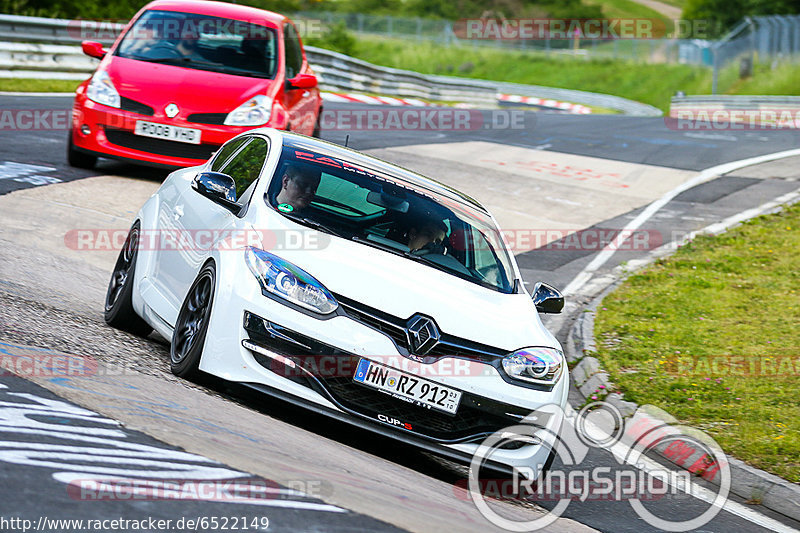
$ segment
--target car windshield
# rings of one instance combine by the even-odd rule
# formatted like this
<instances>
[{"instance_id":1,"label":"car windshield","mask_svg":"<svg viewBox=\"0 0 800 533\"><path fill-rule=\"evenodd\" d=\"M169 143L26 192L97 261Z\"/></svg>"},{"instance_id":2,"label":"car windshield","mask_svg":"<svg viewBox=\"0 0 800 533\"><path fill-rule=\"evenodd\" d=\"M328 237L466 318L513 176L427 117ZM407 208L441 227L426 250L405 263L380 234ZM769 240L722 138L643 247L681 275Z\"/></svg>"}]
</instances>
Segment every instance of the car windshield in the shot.
<instances>
[{"instance_id":1,"label":"car windshield","mask_svg":"<svg viewBox=\"0 0 800 533\"><path fill-rule=\"evenodd\" d=\"M284 147L277 169L266 195L266 201L283 215L305 225L404 257L500 292L511 293L515 291L515 278L511 260L498 229L489 215L467 202L454 199L363 166L296 146L289 145Z\"/></svg>"},{"instance_id":2,"label":"car windshield","mask_svg":"<svg viewBox=\"0 0 800 533\"><path fill-rule=\"evenodd\" d=\"M116 52L119 57L196 69L250 77L273 78L277 64L277 49L276 34L273 30L262 25L205 15L169 11L147 10L134 24L125 35Z\"/></svg>"}]
</instances>

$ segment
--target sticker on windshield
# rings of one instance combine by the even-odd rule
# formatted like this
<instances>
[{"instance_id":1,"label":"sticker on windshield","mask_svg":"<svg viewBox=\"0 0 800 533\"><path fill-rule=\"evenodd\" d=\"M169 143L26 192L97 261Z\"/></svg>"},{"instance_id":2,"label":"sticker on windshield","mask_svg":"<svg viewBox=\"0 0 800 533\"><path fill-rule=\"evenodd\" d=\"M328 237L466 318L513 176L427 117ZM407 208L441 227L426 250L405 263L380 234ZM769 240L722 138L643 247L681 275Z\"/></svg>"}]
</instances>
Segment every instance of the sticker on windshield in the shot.
<instances>
[{"instance_id":1,"label":"sticker on windshield","mask_svg":"<svg viewBox=\"0 0 800 533\"><path fill-rule=\"evenodd\" d=\"M294 208L291 204L286 203L282 203L277 206L278 210L282 211L283 212L292 212Z\"/></svg>"}]
</instances>

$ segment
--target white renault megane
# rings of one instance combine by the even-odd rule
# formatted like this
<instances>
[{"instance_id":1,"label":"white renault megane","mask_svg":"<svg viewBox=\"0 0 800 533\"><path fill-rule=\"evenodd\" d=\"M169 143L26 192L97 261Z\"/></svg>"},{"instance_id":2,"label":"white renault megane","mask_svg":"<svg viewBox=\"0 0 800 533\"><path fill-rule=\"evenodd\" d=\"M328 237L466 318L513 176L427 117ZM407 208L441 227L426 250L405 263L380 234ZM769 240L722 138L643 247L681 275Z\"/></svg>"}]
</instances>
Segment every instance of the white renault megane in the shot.
<instances>
[{"instance_id":1,"label":"white renault megane","mask_svg":"<svg viewBox=\"0 0 800 533\"><path fill-rule=\"evenodd\" d=\"M476 201L440 183L353 150L308 137L265 128L246 132L227 142L206 165L174 171L139 211L115 266L104 305L107 324L143 335L154 329L171 341L171 369L178 376L191 377L203 372L224 378L457 460L468 461L486 437L509 426L525 424L549 434L558 433L560 423L545 413L544 405L566 406L569 375L559 342L542 325L538 312L560 312L564 302L557 290L541 283L528 295L517 267L492 216ZM509 442L493 451L487 465L504 470L543 464L551 457L550 447L535 437Z\"/></svg>"}]
</instances>

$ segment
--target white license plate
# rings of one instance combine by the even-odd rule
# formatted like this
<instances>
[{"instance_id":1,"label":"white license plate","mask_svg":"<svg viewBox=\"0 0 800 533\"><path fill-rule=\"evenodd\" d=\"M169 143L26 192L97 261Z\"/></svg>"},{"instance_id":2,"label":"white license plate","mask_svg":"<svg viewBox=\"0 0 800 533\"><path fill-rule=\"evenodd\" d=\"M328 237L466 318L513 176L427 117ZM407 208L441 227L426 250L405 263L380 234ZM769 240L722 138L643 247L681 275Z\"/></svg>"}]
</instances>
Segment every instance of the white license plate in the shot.
<instances>
[{"instance_id":1,"label":"white license plate","mask_svg":"<svg viewBox=\"0 0 800 533\"><path fill-rule=\"evenodd\" d=\"M200 144L201 140L201 130L197 129L180 127L138 120L137 119L134 132L137 135L174 141L192 144Z\"/></svg>"},{"instance_id":2,"label":"white license plate","mask_svg":"<svg viewBox=\"0 0 800 533\"><path fill-rule=\"evenodd\" d=\"M376 389L384 391L400 399L421 406L441 410L452 414L456 414L462 392L430 381L366 359L361 359L356 369L353 380Z\"/></svg>"}]
</instances>

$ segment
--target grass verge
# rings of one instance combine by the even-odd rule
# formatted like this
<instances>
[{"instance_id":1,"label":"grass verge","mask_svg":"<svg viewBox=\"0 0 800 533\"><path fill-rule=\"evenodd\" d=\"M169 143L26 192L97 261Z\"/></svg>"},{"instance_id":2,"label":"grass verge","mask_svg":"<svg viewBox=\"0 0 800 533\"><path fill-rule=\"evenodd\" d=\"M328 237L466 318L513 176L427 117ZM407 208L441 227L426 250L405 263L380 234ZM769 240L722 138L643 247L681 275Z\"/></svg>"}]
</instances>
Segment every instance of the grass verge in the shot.
<instances>
[{"instance_id":1,"label":"grass verge","mask_svg":"<svg viewBox=\"0 0 800 533\"><path fill-rule=\"evenodd\" d=\"M775 214L759 217L717 237L702 236L678 250L676 254L630 277L620 288L605 298L597 316L595 330L599 360L628 400L661 407L685 423L710 433L727 453L795 483L800 482L800 358L800 271L797 267L797 252L800 248L800 203Z\"/></svg>"},{"instance_id":2,"label":"grass verge","mask_svg":"<svg viewBox=\"0 0 800 533\"><path fill-rule=\"evenodd\" d=\"M0 78L0 91L19 92L74 92L82 81L78 80L59 80L37 79L7 78Z\"/></svg>"},{"instance_id":3,"label":"grass verge","mask_svg":"<svg viewBox=\"0 0 800 533\"><path fill-rule=\"evenodd\" d=\"M437 45L430 43L411 43L404 41L384 39L362 39L357 43L355 55L361 59L377 64L432 74L450 75L547 86L612 94L653 105L663 110L668 109L671 96L679 89L688 94L703 94L709 91L711 80L710 69L696 66L634 63L616 60L593 60L565 55L548 56L542 53L495 49Z\"/></svg>"}]
</instances>

